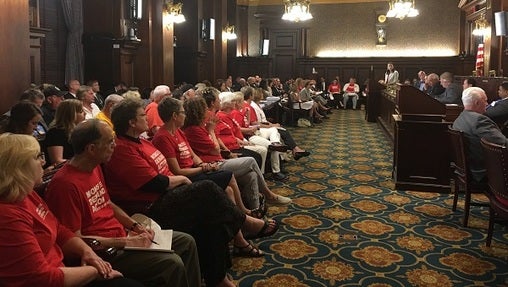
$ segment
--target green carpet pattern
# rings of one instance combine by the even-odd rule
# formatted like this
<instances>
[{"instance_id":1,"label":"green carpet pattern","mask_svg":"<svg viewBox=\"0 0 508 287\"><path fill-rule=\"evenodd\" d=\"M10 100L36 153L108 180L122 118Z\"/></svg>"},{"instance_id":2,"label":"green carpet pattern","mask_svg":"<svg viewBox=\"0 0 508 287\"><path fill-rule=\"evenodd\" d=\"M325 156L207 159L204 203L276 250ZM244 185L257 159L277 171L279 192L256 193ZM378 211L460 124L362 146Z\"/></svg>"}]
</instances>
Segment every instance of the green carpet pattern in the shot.
<instances>
[{"instance_id":1,"label":"green carpet pattern","mask_svg":"<svg viewBox=\"0 0 508 287\"><path fill-rule=\"evenodd\" d=\"M272 189L277 193L291 197L294 203L289 206L269 207L269 216L281 222L281 228L275 235L255 242L267 255L259 258L234 258L230 273L239 287L284 287L367 286L371 287L406 286L508 286L508 228L496 224L492 247L485 248L486 229L488 221L488 208L472 207L468 228L462 227L463 203L460 197L457 212L451 211L452 195L428 192L396 191L391 177L392 165L392 146L376 123L365 122L364 111L334 110L331 118L313 128L289 128L300 147L312 151L311 156L298 161L290 160L284 165L290 176L286 182L269 182ZM485 200L480 194L476 199Z\"/></svg>"}]
</instances>

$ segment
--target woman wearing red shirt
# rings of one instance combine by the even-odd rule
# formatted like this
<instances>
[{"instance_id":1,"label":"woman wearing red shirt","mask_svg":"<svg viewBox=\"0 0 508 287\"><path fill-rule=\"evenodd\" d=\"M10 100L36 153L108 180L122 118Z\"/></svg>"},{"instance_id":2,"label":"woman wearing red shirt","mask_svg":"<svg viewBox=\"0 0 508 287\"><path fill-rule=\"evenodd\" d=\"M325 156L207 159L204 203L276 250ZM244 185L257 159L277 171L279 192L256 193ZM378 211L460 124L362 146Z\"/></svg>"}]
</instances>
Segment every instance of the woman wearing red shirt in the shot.
<instances>
[{"instance_id":1,"label":"woman wearing red shirt","mask_svg":"<svg viewBox=\"0 0 508 287\"><path fill-rule=\"evenodd\" d=\"M121 273L112 269L110 264L97 256L87 244L72 232L61 225L41 198L33 191L33 187L42 182L44 159L37 141L33 136L5 133L0 136L0 163L3 167L0 173L0 211L0 252L2 259L0 266L0 286L86 286L142 286L135 282L121 277ZM63 263L64 257L80 259L82 266L76 267L66 267ZM98 282L93 280L113 279L118 278L111 281Z\"/></svg>"}]
</instances>

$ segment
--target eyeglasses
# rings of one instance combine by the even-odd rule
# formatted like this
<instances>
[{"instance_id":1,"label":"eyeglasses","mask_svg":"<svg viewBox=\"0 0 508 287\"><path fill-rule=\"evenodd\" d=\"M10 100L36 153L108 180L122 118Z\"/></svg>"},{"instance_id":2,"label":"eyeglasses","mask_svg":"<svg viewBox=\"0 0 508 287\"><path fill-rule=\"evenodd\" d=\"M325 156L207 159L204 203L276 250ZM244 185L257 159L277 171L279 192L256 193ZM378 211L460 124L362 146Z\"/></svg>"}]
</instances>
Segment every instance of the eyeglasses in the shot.
<instances>
[{"instance_id":1,"label":"eyeglasses","mask_svg":"<svg viewBox=\"0 0 508 287\"><path fill-rule=\"evenodd\" d=\"M45 161L45 156L44 152L41 152L37 154L36 159L41 161Z\"/></svg>"}]
</instances>

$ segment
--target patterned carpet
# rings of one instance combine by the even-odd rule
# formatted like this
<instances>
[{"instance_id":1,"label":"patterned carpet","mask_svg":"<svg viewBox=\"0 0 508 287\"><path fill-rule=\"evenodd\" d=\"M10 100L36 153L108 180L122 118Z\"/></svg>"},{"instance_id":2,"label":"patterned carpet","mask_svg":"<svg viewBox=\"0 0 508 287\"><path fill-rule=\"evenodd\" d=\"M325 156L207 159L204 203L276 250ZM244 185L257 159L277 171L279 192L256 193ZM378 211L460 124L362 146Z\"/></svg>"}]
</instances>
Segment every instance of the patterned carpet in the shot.
<instances>
[{"instance_id":1,"label":"patterned carpet","mask_svg":"<svg viewBox=\"0 0 508 287\"><path fill-rule=\"evenodd\" d=\"M290 128L300 147L313 151L309 158L288 162L285 166L291 178L285 182L270 182L271 188L276 192L293 198L293 204L288 207L270 207L269 215L281 222L281 229L273 236L255 242L268 254L260 258L234 258L231 274L240 287L368 286L373 287L398 286L508 286L508 228L496 225L492 247L485 248L488 208L472 207L469 228L462 227L462 201L455 213L451 211L452 196L447 194L406 191L395 191L391 177L392 155L391 146L377 124L364 121L364 111L335 110L330 119L313 128Z\"/></svg>"}]
</instances>

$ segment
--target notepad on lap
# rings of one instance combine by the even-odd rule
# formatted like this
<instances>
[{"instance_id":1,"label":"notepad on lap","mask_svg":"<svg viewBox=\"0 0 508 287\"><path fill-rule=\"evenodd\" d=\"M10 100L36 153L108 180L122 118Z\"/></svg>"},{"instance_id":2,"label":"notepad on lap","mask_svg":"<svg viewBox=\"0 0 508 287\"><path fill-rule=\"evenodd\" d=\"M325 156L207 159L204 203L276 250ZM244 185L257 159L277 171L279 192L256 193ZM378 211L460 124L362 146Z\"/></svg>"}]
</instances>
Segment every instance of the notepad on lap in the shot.
<instances>
[{"instance_id":1,"label":"notepad on lap","mask_svg":"<svg viewBox=\"0 0 508 287\"><path fill-rule=\"evenodd\" d=\"M153 241L158 244L152 243L150 247L140 247L126 246L124 250L139 250L150 251L169 252L173 252L172 247L172 241L173 229L167 229L163 230L158 223L146 216L142 214L136 213L130 217L147 228L154 230L154 237Z\"/></svg>"}]
</instances>

